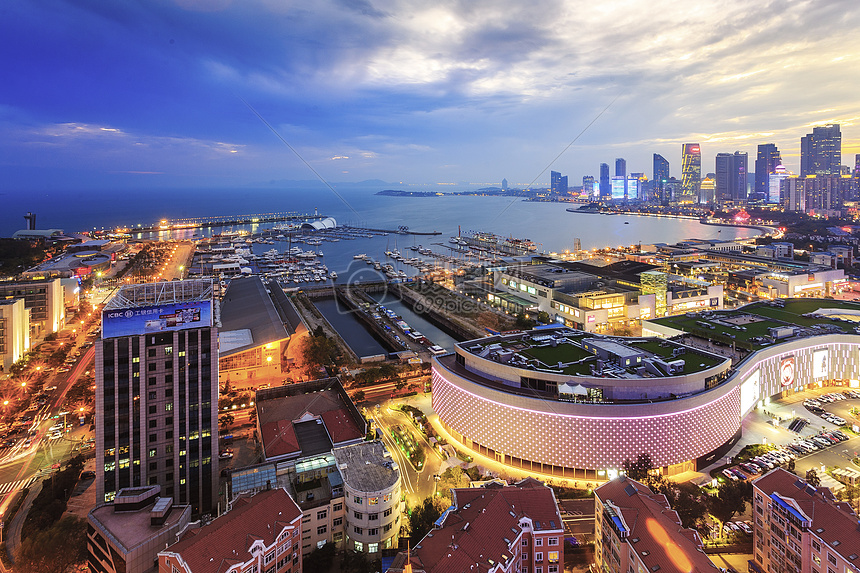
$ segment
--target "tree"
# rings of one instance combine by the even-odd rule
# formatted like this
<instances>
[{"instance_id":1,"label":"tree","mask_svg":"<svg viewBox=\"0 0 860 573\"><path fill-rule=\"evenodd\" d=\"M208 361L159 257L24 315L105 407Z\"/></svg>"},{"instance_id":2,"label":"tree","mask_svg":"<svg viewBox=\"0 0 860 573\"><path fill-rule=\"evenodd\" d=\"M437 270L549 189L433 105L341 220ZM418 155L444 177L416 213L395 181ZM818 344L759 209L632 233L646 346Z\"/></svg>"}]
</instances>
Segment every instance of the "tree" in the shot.
<instances>
[{"instance_id":1,"label":"tree","mask_svg":"<svg viewBox=\"0 0 860 573\"><path fill-rule=\"evenodd\" d=\"M15 558L15 571L22 573L65 573L73 570L75 566L86 561L87 555L87 521L79 517L70 515L63 518L48 529L36 532L22 541Z\"/></svg>"},{"instance_id":2,"label":"tree","mask_svg":"<svg viewBox=\"0 0 860 573\"><path fill-rule=\"evenodd\" d=\"M534 320L529 318L522 312L516 315L515 326L516 328L522 330L528 330L533 328L537 324Z\"/></svg>"},{"instance_id":3,"label":"tree","mask_svg":"<svg viewBox=\"0 0 860 573\"><path fill-rule=\"evenodd\" d=\"M730 520L737 513L741 513L745 510L746 501L751 499L752 495L752 485L746 481L729 481L720 485L716 495L710 497L707 504L709 512L721 525Z\"/></svg>"},{"instance_id":4,"label":"tree","mask_svg":"<svg viewBox=\"0 0 860 573\"><path fill-rule=\"evenodd\" d=\"M650 472L653 468L653 463L649 453L641 453L634 462L628 459L624 462L623 467L625 474L631 479L642 482L648 479Z\"/></svg>"},{"instance_id":5,"label":"tree","mask_svg":"<svg viewBox=\"0 0 860 573\"><path fill-rule=\"evenodd\" d=\"M860 487L853 485L847 484L844 489L836 496L845 501L847 501L852 508L857 508L857 500L860 495Z\"/></svg>"},{"instance_id":6,"label":"tree","mask_svg":"<svg viewBox=\"0 0 860 573\"><path fill-rule=\"evenodd\" d=\"M421 504L412 509L409 519L410 539L413 546L419 543L433 527L436 521L450 504L450 502L439 497L433 497L431 496L424 499Z\"/></svg>"},{"instance_id":7,"label":"tree","mask_svg":"<svg viewBox=\"0 0 860 573\"><path fill-rule=\"evenodd\" d=\"M437 494L449 499L452 499L451 488L462 488L469 487L469 484L472 479L470 475L459 466L453 466L445 470L440 476L440 480L436 485Z\"/></svg>"},{"instance_id":8,"label":"tree","mask_svg":"<svg viewBox=\"0 0 860 573\"><path fill-rule=\"evenodd\" d=\"M814 487L818 487L821 483L820 478L814 468L811 469L806 472L806 480L808 484Z\"/></svg>"},{"instance_id":9,"label":"tree","mask_svg":"<svg viewBox=\"0 0 860 573\"><path fill-rule=\"evenodd\" d=\"M323 546L312 551L307 557L303 559L303 569L309 571L328 571L330 568L336 553L336 546L332 543L326 542Z\"/></svg>"},{"instance_id":10,"label":"tree","mask_svg":"<svg viewBox=\"0 0 860 573\"><path fill-rule=\"evenodd\" d=\"M360 390L359 389L352 397L354 402L360 402L364 400L365 399L365 395L364 391Z\"/></svg>"},{"instance_id":11,"label":"tree","mask_svg":"<svg viewBox=\"0 0 860 573\"><path fill-rule=\"evenodd\" d=\"M219 422L221 429L225 429L229 426L234 423L235 420L233 415L230 413L224 413L219 418Z\"/></svg>"}]
</instances>

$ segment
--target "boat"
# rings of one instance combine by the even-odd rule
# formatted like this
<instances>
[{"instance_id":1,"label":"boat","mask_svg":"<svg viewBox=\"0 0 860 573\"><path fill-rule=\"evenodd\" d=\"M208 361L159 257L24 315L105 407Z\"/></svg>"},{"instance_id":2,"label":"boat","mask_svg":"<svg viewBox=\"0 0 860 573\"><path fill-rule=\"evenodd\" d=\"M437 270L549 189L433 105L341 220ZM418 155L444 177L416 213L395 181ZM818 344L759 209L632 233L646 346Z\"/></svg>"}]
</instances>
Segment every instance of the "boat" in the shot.
<instances>
[{"instance_id":1,"label":"boat","mask_svg":"<svg viewBox=\"0 0 860 573\"><path fill-rule=\"evenodd\" d=\"M365 254L357 254L353 256L353 259L358 260L362 260L366 259L367 255Z\"/></svg>"},{"instance_id":2,"label":"boat","mask_svg":"<svg viewBox=\"0 0 860 573\"><path fill-rule=\"evenodd\" d=\"M629 221L625 221L624 223L625 225L629 224Z\"/></svg>"}]
</instances>

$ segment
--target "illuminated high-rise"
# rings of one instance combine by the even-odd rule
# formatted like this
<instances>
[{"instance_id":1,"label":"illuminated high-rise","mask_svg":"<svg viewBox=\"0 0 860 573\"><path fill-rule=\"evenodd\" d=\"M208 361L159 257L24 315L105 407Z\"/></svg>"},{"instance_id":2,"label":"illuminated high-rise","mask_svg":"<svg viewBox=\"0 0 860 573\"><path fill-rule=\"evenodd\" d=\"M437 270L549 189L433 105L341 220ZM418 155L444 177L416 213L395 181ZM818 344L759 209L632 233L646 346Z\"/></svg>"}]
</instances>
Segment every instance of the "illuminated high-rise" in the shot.
<instances>
[{"instance_id":1,"label":"illuminated high-rise","mask_svg":"<svg viewBox=\"0 0 860 573\"><path fill-rule=\"evenodd\" d=\"M701 177L701 150L699 144L695 143L684 143L682 147L682 195L679 202L684 203L697 203L699 200L699 189Z\"/></svg>"},{"instance_id":2,"label":"illuminated high-rise","mask_svg":"<svg viewBox=\"0 0 860 573\"><path fill-rule=\"evenodd\" d=\"M600 197L603 199L608 199L611 195L611 188L609 170L609 165L605 163L601 163L600 166L599 185Z\"/></svg>"},{"instance_id":3,"label":"illuminated high-rise","mask_svg":"<svg viewBox=\"0 0 860 573\"><path fill-rule=\"evenodd\" d=\"M120 489L159 485L166 496L191 506L196 516L214 511L218 495L218 354L217 345L218 307L214 305L212 283L203 279L159 283L126 285L110 300L103 311L102 336L96 346L96 494L98 503L110 502Z\"/></svg>"},{"instance_id":4,"label":"illuminated high-rise","mask_svg":"<svg viewBox=\"0 0 860 573\"><path fill-rule=\"evenodd\" d=\"M801 138L801 177L812 175L841 175L841 132L839 124L829 124L822 126L818 126L814 128L812 133Z\"/></svg>"},{"instance_id":5,"label":"illuminated high-rise","mask_svg":"<svg viewBox=\"0 0 860 573\"><path fill-rule=\"evenodd\" d=\"M769 177L776 173L776 167L781 164L781 155L776 145L771 143L758 145L755 163L755 186L754 190L756 199L760 199L768 200L769 196Z\"/></svg>"},{"instance_id":6,"label":"illuminated high-rise","mask_svg":"<svg viewBox=\"0 0 860 573\"><path fill-rule=\"evenodd\" d=\"M733 154L719 152L716 156L716 169L715 202L721 206L728 205L741 205L745 203L747 198L746 187L746 181L748 162L747 154L737 151Z\"/></svg>"},{"instance_id":7,"label":"illuminated high-rise","mask_svg":"<svg viewBox=\"0 0 860 573\"><path fill-rule=\"evenodd\" d=\"M657 201L662 204L665 202L665 184L669 178L669 162L662 155L654 153L653 156L653 179L654 191Z\"/></svg>"}]
</instances>

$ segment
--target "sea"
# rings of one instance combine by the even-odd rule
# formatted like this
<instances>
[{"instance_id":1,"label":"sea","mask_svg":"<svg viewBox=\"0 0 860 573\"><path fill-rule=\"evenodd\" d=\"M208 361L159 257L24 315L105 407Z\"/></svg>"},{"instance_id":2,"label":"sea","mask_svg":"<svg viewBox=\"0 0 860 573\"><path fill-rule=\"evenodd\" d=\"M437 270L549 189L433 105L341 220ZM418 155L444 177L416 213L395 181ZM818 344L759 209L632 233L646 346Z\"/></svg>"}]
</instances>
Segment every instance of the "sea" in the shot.
<instances>
[{"instance_id":1,"label":"sea","mask_svg":"<svg viewBox=\"0 0 860 573\"><path fill-rule=\"evenodd\" d=\"M579 239L582 249L676 242L690 238L710 238L731 239L758 235L755 229L702 225L696 220L630 215L604 215L566 212L571 203L530 202L514 197L455 195L450 187L439 189L446 195L423 197L376 196L377 191L397 186L360 187L338 186L331 188L309 185L303 188L221 189L199 190L175 189L154 189L135 191L47 191L3 196L0 214L0 236L7 236L24 227L24 215L28 212L36 213L38 229L58 228L69 234L95 230L152 225L162 219L250 215L280 212L316 213L334 218L340 224L395 231L440 232L436 236L393 233L327 243L313 249L323 251L328 268L347 275L358 271L352 255L365 253L376 260L385 260L384 251L397 248L409 256L408 247L420 245L438 252L451 253L449 238L482 230L506 237L526 238L536 242L540 251L561 253L574 248L575 239ZM219 227L159 234L165 238L205 237L226 230ZM233 227L254 232L273 225ZM254 251L263 252L274 247L254 244ZM287 244L274 246L282 251Z\"/></svg>"}]
</instances>

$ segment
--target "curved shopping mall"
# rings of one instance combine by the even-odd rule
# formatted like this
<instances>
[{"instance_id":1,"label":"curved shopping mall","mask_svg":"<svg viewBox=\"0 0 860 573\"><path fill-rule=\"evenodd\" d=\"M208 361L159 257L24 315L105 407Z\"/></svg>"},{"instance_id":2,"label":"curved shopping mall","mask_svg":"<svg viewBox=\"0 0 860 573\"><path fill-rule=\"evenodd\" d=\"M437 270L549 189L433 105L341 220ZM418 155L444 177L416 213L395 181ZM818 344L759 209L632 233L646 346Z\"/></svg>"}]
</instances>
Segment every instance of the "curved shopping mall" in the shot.
<instances>
[{"instance_id":1,"label":"curved shopping mall","mask_svg":"<svg viewBox=\"0 0 860 573\"><path fill-rule=\"evenodd\" d=\"M683 315L643 322L643 338L606 337L560 327L496 336L460 343L453 353L433 359L433 408L447 432L469 449L513 467L569 479L600 480L613 476L627 460L646 452L667 476L704 467L726 453L740 439L742 417L771 397L781 396L818 384L860 385L860 304L822 299L792 299L749 305L735 310Z\"/></svg>"}]
</instances>

